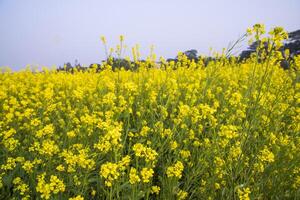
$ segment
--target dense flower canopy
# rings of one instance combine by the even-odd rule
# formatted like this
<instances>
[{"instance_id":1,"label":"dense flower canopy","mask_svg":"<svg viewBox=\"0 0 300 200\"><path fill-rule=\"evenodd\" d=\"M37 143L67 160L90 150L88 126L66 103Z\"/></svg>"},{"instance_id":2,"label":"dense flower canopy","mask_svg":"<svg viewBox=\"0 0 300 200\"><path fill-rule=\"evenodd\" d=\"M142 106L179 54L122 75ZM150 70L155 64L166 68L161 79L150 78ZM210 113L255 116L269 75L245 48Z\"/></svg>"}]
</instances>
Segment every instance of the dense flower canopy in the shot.
<instances>
[{"instance_id":1,"label":"dense flower canopy","mask_svg":"<svg viewBox=\"0 0 300 200\"><path fill-rule=\"evenodd\" d=\"M290 70L283 70L278 61L282 57L277 51L286 35L283 29L275 28L270 33L270 37L262 38L265 31L263 25L256 25L247 32L253 40L270 40L270 50L263 52L264 48L257 49L257 53L244 62L222 56L205 66L202 60L194 61L189 59L183 54L178 54L178 62L166 62L162 60L160 67L150 67L154 60L138 63L138 70L111 69L109 63L103 63L102 70L97 73L92 68L88 71L71 73L51 71L36 73L29 71L0 73L0 199L7 199L191 199L300 199L300 90L299 75L300 57L296 57Z\"/></svg>"}]
</instances>

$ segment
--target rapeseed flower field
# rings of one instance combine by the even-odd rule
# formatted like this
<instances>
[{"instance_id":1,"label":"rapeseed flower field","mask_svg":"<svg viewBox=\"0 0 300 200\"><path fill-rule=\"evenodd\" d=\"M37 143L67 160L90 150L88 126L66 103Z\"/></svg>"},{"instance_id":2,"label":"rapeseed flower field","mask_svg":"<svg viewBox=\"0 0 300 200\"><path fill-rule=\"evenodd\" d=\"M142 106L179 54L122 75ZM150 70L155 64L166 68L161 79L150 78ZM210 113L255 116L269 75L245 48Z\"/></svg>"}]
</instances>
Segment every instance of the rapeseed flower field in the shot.
<instances>
[{"instance_id":1,"label":"rapeseed flower field","mask_svg":"<svg viewBox=\"0 0 300 200\"><path fill-rule=\"evenodd\" d=\"M234 58L228 58L223 55L205 65L201 59L198 61L190 60L182 53L178 53L178 62L167 62L162 59L159 68L152 58L144 62L135 61L139 66L137 70L112 69L108 63L103 63L99 72L92 68L87 71L79 71L72 73L47 70L37 73L27 70L20 72L3 72L0 76L0 199L67 199L72 200L95 199L199 199L300 199L300 88L299 77L300 57L296 57L289 70L281 69L279 61L283 56L278 50L288 35L283 29L278 27L271 30L266 37L263 25L257 24L246 31L250 41L262 41L257 50L249 59L241 62ZM263 46L264 41L268 43L267 47Z\"/></svg>"}]
</instances>

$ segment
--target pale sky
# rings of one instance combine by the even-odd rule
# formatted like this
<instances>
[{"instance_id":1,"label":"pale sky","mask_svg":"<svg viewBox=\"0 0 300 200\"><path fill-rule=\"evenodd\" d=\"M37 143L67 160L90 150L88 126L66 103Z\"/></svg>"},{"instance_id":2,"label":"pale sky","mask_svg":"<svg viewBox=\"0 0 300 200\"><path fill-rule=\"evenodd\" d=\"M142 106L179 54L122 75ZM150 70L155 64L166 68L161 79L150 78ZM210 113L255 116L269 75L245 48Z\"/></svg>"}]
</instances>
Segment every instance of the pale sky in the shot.
<instances>
[{"instance_id":1,"label":"pale sky","mask_svg":"<svg viewBox=\"0 0 300 200\"><path fill-rule=\"evenodd\" d=\"M129 47L137 43L141 46L141 52L145 57L149 53L151 44L155 46L155 53L166 58L174 58L178 52L196 48L200 54L208 54L210 47L218 51L227 46L230 41L234 41L245 32L246 28L256 23L264 23L268 29L274 26L283 26L286 30L291 31L300 29L300 1L296 0L213 0L206 1L196 0L109 0L105 1L97 0L0 0L0 66L9 66L15 70L22 69L28 64L43 66L62 65L67 62L74 63L76 58L81 64L100 63L105 57L103 46L100 41L100 35L106 36L110 48L115 46L121 34L125 36L125 42Z\"/></svg>"}]
</instances>

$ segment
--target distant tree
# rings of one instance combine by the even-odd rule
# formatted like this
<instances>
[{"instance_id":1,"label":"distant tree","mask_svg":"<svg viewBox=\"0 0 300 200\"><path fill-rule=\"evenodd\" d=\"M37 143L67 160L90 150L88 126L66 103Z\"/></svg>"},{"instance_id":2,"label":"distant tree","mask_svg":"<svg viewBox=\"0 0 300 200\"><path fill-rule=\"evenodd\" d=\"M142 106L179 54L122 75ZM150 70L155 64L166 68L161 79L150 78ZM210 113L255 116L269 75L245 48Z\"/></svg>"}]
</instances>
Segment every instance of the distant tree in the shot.
<instances>
[{"instance_id":1,"label":"distant tree","mask_svg":"<svg viewBox=\"0 0 300 200\"><path fill-rule=\"evenodd\" d=\"M300 30L298 30L296 31L290 32L289 34L289 38L286 42L284 46L284 49L289 49L290 51L290 56L293 57L300 54Z\"/></svg>"},{"instance_id":2,"label":"distant tree","mask_svg":"<svg viewBox=\"0 0 300 200\"><path fill-rule=\"evenodd\" d=\"M190 60L198 61L198 57L197 52L198 54L197 50L193 49L189 50L188 50L183 53L187 56L187 58ZM172 62L177 62L178 60L177 55L176 58L169 58L165 61L169 62L174 61Z\"/></svg>"},{"instance_id":3,"label":"distant tree","mask_svg":"<svg viewBox=\"0 0 300 200\"><path fill-rule=\"evenodd\" d=\"M184 52L184 53L188 58L188 59L197 61L198 59L197 52L198 54L197 50L193 49L189 50Z\"/></svg>"},{"instance_id":4,"label":"distant tree","mask_svg":"<svg viewBox=\"0 0 300 200\"><path fill-rule=\"evenodd\" d=\"M66 68L67 69L72 69L73 67L71 63L69 62L68 62L64 65Z\"/></svg>"},{"instance_id":5,"label":"distant tree","mask_svg":"<svg viewBox=\"0 0 300 200\"><path fill-rule=\"evenodd\" d=\"M123 58L114 58L116 57L108 59L107 60L106 62L110 65L111 65L113 70L119 69L121 68L125 68L123 69L128 70L132 69L133 63L130 61Z\"/></svg>"},{"instance_id":6,"label":"distant tree","mask_svg":"<svg viewBox=\"0 0 300 200\"><path fill-rule=\"evenodd\" d=\"M101 64L95 63L93 63L89 65L89 68L96 68L96 72L102 71L101 70Z\"/></svg>"},{"instance_id":7,"label":"distant tree","mask_svg":"<svg viewBox=\"0 0 300 200\"><path fill-rule=\"evenodd\" d=\"M74 66L71 66L73 65L69 62L65 63L62 68L61 66L56 70L59 71L63 71L72 72L72 74L75 70L78 71L84 71L88 69L88 68L81 66L82 65L78 62L77 58L74 63Z\"/></svg>"},{"instance_id":8,"label":"distant tree","mask_svg":"<svg viewBox=\"0 0 300 200\"><path fill-rule=\"evenodd\" d=\"M64 63L64 64L61 68L61 66L56 70L59 71L70 71L74 68L73 67L70 62L66 62L68 63Z\"/></svg>"},{"instance_id":9,"label":"distant tree","mask_svg":"<svg viewBox=\"0 0 300 200\"><path fill-rule=\"evenodd\" d=\"M165 61L169 62L174 61L172 62L177 62L179 60L176 58L169 58Z\"/></svg>"}]
</instances>

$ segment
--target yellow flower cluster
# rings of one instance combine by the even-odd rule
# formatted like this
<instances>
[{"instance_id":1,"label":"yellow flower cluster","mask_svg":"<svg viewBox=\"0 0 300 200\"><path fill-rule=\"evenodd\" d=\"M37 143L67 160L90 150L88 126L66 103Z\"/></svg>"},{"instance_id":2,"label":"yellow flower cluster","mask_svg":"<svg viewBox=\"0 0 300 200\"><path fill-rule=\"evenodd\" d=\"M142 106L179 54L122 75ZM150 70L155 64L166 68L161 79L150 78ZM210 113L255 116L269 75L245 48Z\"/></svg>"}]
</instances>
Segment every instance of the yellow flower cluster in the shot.
<instances>
[{"instance_id":1,"label":"yellow flower cluster","mask_svg":"<svg viewBox=\"0 0 300 200\"><path fill-rule=\"evenodd\" d=\"M259 157L260 160L264 162L274 162L274 154L266 147L265 146L263 150L261 150Z\"/></svg>"},{"instance_id":2,"label":"yellow flower cluster","mask_svg":"<svg viewBox=\"0 0 300 200\"><path fill-rule=\"evenodd\" d=\"M184 164L183 166L182 162L178 161L172 166L168 167L166 172L168 177L174 177L181 178L182 176L182 172L184 168Z\"/></svg>"},{"instance_id":3,"label":"yellow flower cluster","mask_svg":"<svg viewBox=\"0 0 300 200\"><path fill-rule=\"evenodd\" d=\"M141 171L141 176L144 183L148 183L150 182L152 177L153 177L154 171L152 168L143 168Z\"/></svg>"},{"instance_id":4,"label":"yellow flower cluster","mask_svg":"<svg viewBox=\"0 0 300 200\"><path fill-rule=\"evenodd\" d=\"M64 160L67 166L68 166L67 169L68 172L75 172L77 166L88 170L93 170L95 166L95 162L94 160L89 158L89 150L87 149L82 149L81 145L74 145L72 149L68 150L63 150L63 151L60 155ZM63 165L59 165L58 168L59 171L64 171L64 169ZM78 154L74 153L74 151L79 153Z\"/></svg>"},{"instance_id":5,"label":"yellow flower cluster","mask_svg":"<svg viewBox=\"0 0 300 200\"><path fill-rule=\"evenodd\" d=\"M34 159L33 161L27 160L23 163L22 167L25 171L26 172L29 174L32 173L35 166L36 165L38 165L42 163L42 160L40 159Z\"/></svg>"},{"instance_id":6,"label":"yellow flower cluster","mask_svg":"<svg viewBox=\"0 0 300 200\"><path fill-rule=\"evenodd\" d=\"M48 124L50 125L47 125L41 129L36 132L36 137L40 138L42 137L46 137L44 136L50 135L54 133L54 128L52 124Z\"/></svg>"},{"instance_id":7,"label":"yellow flower cluster","mask_svg":"<svg viewBox=\"0 0 300 200\"><path fill-rule=\"evenodd\" d=\"M151 189L151 193L154 194L158 195L160 191L160 187L158 186L152 186Z\"/></svg>"},{"instance_id":8,"label":"yellow flower cluster","mask_svg":"<svg viewBox=\"0 0 300 200\"><path fill-rule=\"evenodd\" d=\"M179 200L183 200L187 198L188 197L188 193L186 191L180 190L179 190L177 194L177 199Z\"/></svg>"},{"instance_id":9,"label":"yellow flower cluster","mask_svg":"<svg viewBox=\"0 0 300 200\"><path fill-rule=\"evenodd\" d=\"M99 139L99 142L94 145L94 147L100 151L105 153L111 150L114 150L122 146L120 145L121 139L121 124L119 124L119 125L107 131L107 132L104 136Z\"/></svg>"},{"instance_id":10,"label":"yellow flower cluster","mask_svg":"<svg viewBox=\"0 0 300 200\"><path fill-rule=\"evenodd\" d=\"M240 189L239 187L238 192L238 196L240 200L250 200L250 196L249 198L250 192L251 194L250 188L244 188Z\"/></svg>"},{"instance_id":11,"label":"yellow flower cluster","mask_svg":"<svg viewBox=\"0 0 300 200\"><path fill-rule=\"evenodd\" d=\"M130 162L130 158L131 157L127 156L117 163L108 162L102 165L101 164L100 174L105 180L105 185L108 187L112 187L112 183L117 180L122 173L128 166Z\"/></svg>"},{"instance_id":12,"label":"yellow flower cluster","mask_svg":"<svg viewBox=\"0 0 300 200\"><path fill-rule=\"evenodd\" d=\"M151 162L155 161L156 157L158 156L157 152L149 147L145 147L144 145L140 143L135 143L137 144L134 144L133 148L132 148L135 154L135 156L145 158L146 162Z\"/></svg>"},{"instance_id":13,"label":"yellow flower cluster","mask_svg":"<svg viewBox=\"0 0 300 200\"><path fill-rule=\"evenodd\" d=\"M135 184L140 182L141 180L138 174L137 175L137 170L135 168L131 168L130 171L129 176L129 180L130 184Z\"/></svg>"},{"instance_id":14,"label":"yellow flower cluster","mask_svg":"<svg viewBox=\"0 0 300 200\"><path fill-rule=\"evenodd\" d=\"M69 198L69 200L84 200L84 198L80 195L75 196L77 197Z\"/></svg>"},{"instance_id":15,"label":"yellow flower cluster","mask_svg":"<svg viewBox=\"0 0 300 200\"><path fill-rule=\"evenodd\" d=\"M21 178L19 177L18 177L13 180L14 187L14 191L18 192L20 195L22 199L23 200L29 200L30 198L29 192L30 194L29 186L23 182Z\"/></svg>"},{"instance_id":16,"label":"yellow flower cluster","mask_svg":"<svg viewBox=\"0 0 300 200\"><path fill-rule=\"evenodd\" d=\"M4 133L0 133L0 138L1 136L3 137L3 141L1 141L2 145L4 145L5 148L9 151L14 151L19 144L20 144L18 140L13 137L14 135L15 133L16 135L16 130L12 128L8 130L3 132Z\"/></svg>"},{"instance_id":17,"label":"yellow flower cluster","mask_svg":"<svg viewBox=\"0 0 300 200\"><path fill-rule=\"evenodd\" d=\"M37 179L37 182L36 191L42 194L39 196L43 199L48 199L50 198L52 193L54 194L58 194L60 192L64 192L65 190L65 186L63 181L59 179L58 178L57 176L53 175L50 176L50 182L48 183L46 183L45 178L46 174L44 173L40 175L39 175Z\"/></svg>"}]
</instances>

